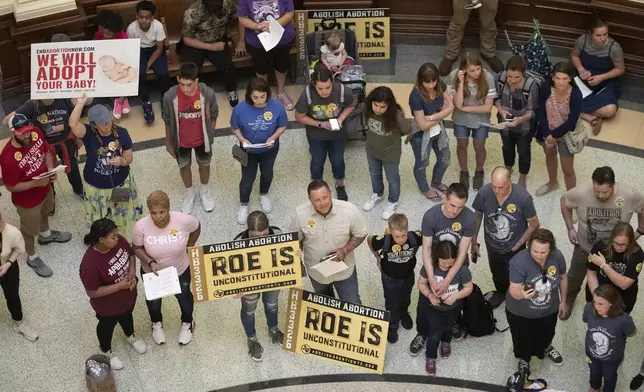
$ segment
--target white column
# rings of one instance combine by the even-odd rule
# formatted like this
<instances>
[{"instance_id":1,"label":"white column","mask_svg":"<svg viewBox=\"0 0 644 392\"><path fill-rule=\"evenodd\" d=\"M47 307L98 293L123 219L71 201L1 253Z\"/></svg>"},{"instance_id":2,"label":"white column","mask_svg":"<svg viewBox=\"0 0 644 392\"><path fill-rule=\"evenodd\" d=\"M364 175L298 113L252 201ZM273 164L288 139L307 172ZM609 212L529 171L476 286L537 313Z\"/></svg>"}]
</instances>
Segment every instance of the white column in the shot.
<instances>
[{"instance_id":1,"label":"white column","mask_svg":"<svg viewBox=\"0 0 644 392\"><path fill-rule=\"evenodd\" d=\"M40 17L76 9L75 0L0 0L0 15L4 15L10 13L14 13L15 17L18 22Z\"/></svg>"}]
</instances>

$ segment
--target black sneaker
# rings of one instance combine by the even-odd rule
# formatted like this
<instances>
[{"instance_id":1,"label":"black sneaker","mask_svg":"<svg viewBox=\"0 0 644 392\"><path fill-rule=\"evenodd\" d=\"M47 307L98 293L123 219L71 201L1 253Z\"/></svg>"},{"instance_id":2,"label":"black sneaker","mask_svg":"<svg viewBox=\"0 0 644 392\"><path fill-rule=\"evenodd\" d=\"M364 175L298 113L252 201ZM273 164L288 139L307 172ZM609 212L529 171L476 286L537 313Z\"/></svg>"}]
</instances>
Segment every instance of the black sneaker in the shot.
<instances>
[{"instance_id":1,"label":"black sneaker","mask_svg":"<svg viewBox=\"0 0 644 392\"><path fill-rule=\"evenodd\" d=\"M644 376L641 374L637 374L632 380L629 387L631 389L630 390L634 391L640 388L642 385L644 381Z\"/></svg>"},{"instance_id":2,"label":"black sneaker","mask_svg":"<svg viewBox=\"0 0 644 392\"><path fill-rule=\"evenodd\" d=\"M496 309L497 308L504 302L506 295L500 292L496 292L489 298L488 302L492 308L492 309Z\"/></svg>"},{"instance_id":3,"label":"black sneaker","mask_svg":"<svg viewBox=\"0 0 644 392\"><path fill-rule=\"evenodd\" d=\"M400 321L403 328L407 330L409 330L413 328L413 321L409 313L406 313L406 314L402 316Z\"/></svg>"},{"instance_id":4,"label":"black sneaker","mask_svg":"<svg viewBox=\"0 0 644 392\"><path fill-rule=\"evenodd\" d=\"M469 189L469 172L467 172L461 171L460 174L459 178L459 182L467 188Z\"/></svg>"},{"instance_id":5,"label":"black sneaker","mask_svg":"<svg viewBox=\"0 0 644 392\"><path fill-rule=\"evenodd\" d=\"M494 56L490 57L482 56L482 59L489 64L492 71L496 73L501 73L504 69L504 65L503 63L498 57Z\"/></svg>"},{"instance_id":6,"label":"black sneaker","mask_svg":"<svg viewBox=\"0 0 644 392\"><path fill-rule=\"evenodd\" d=\"M397 329L390 328L388 331L388 333L387 338L388 342L393 344L397 342L399 337L398 338L398 333Z\"/></svg>"},{"instance_id":7,"label":"black sneaker","mask_svg":"<svg viewBox=\"0 0 644 392\"><path fill-rule=\"evenodd\" d=\"M276 328L275 330L269 330L269 336L271 337L272 343L281 345L283 342L284 336L283 332Z\"/></svg>"},{"instance_id":8,"label":"black sneaker","mask_svg":"<svg viewBox=\"0 0 644 392\"><path fill-rule=\"evenodd\" d=\"M148 102L144 102L143 101L142 106L144 113L144 123L146 124L150 124L154 122L155 120L155 116L152 105L148 100Z\"/></svg>"},{"instance_id":9,"label":"black sneaker","mask_svg":"<svg viewBox=\"0 0 644 392\"><path fill-rule=\"evenodd\" d=\"M253 361L257 362L261 362L263 359L263 349L261 345L257 340L256 338L250 338L247 340L248 346L248 351L250 356Z\"/></svg>"},{"instance_id":10,"label":"black sneaker","mask_svg":"<svg viewBox=\"0 0 644 392\"><path fill-rule=\"evenodd\" d=\"M473 178L472 184L473 190L477 191L483 186L484 180L484 171L476 171Z\"/></svg>"},{"instance_id":11,"label":"black sneaker","mask_svg":"<svg viewBox=\"0 0 644 392\"><path fill-rule=\"evenodd\" d=\"M229 103L232 108L234 108L239 102L238 96L236 91L231 91L229 92L228 93L228 97Z\"/></svg>"},{"instance_id":12,"label":"black sneaker","mask_svg":"<svg viewBox=\"0 0 644 392\"><path fill-rule=\"evenodd\" d=\"M560 366L564 365L563 364L563 358L559 352L551 345L545 350L545 354L553 361L555 365Z\"/></svg>"},{"instance_id":13,"label":"black sneaker","mask_svg":"<svg viewBox=\"0 0 644 392\"><path fill-rule=\"evenodd\" d=\"M461 327L458 323L454 323L452 330L452 337L454 341L459 341L463 340L466 336L466 332L465 328Z\"/></svg>"},{"instance_id":14,"label":"black sneaker","mask_svg":"<svg viewBox=\"0 0 644 392\"><path fill-rule=\"evenodd\" d=\"M522 359L520 359L518 365L518 369L519 373L525 375L526 380L527 378L530 374L530 363Z\"/></svg>"},{"instance_id":15,"label":"black sneaker","mask_svg":"<svg viewBox=\"0 0 644 392\"><path fill-rule=\"evenodd\" d=\"M340 185L336 185L335 187L338 201L339 200L348 201L348 196L346 192L346 188L343 184L341 187Z\"/></svg>"},{"instance_id":16,"label":"black sneaker","mask_svg":"<svg viewBox=\"0 0 644 392\"><path fill-rule=\"evenodd\" d=\"M409 350L411 355L415 357L416 356L420 353L425 346L426 342L426 337L423 336L419 334L417 334L410 344L410 348Z\"/></svg>"}]
</instances>

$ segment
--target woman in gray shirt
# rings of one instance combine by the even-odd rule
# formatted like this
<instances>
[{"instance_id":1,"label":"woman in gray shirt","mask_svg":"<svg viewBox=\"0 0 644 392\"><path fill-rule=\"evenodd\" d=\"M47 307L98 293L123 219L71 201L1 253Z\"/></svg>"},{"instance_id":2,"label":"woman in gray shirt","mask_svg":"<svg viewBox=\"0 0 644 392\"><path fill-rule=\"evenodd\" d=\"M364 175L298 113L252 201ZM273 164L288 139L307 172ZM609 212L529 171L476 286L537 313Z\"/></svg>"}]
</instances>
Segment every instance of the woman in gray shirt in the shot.
<instances>
[{"instance_id":1,"label":"woman in gray shirt","mask_svg":"<svg viewBox=\"0 0 644 392\"><path fill-rule=\"evenodd\" d=\"M564 313L567 288L566 263L562 254L556 247L555 239L551 231L541 228L533 234L528 243L529 248L518 253L511 259L509 268L510 284L506 299L506 313L512 336L515 359L519 359L519 371L525 374L530 374L529 363L533 355L542 360L546 354L556 365L561 366L563 362L562 355L551 345L554 335L557 322L557 316Z\"/></svg>"}]
</instances>

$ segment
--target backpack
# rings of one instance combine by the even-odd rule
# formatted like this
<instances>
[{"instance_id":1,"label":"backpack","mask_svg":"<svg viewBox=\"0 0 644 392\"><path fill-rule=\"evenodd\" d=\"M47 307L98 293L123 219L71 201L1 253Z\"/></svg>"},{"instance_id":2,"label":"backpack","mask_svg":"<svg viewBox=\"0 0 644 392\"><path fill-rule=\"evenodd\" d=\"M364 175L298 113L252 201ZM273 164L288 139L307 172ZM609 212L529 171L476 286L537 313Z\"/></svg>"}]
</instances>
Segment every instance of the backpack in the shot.
<instances>
[{"instance_id":1,"label":"backpack","mask_svg":"<svg viewBox=\"0 0 644 392\"><path fill-rule=\"evenodd\" d=\"M520 55L526 60L527 66L527 70L541 76L543 78L550 77L552 70L552 64L549 57L549 48L539 29L540 23L535 17L533 20L533 33L530 39L523 44L513 45L508 34L507 29L505 29L505 34L512 51L513 55Z\"/></svg>"},{"instance_id":2,"label":"backpack","mask_svg":"<svg viewBox=\"0 0 644 392\"><path fill-rule=\"evenodd\" d=\"M539 378L537 379L529 379L528 375L521 372L517 371L507 380L506 387L508 392L525 392L542 391L546 390L547 386L547 382L544 380ZM526 388L526 381L531 386ZM535 382L538 387L534 388Z\"/></svg>"},{"instance_id":3,"label":"backpack","mask_svg":"<svg viewBox=\"0 0 644 392\"><path fill-rule=\"evenodd\" d=\"M524 84L522 88L523 105L524 109L529 99L530 91L534 85L538 86L537 87L537 94L541 88L544 84L546 78L534 72L530 71L526 71L524 74ZM497 82L497 96L500 97L507 84L507 73L504 71L499 74ZM537 105L539 101L538 95L533 103L533 105ZM536 110L536 106L532 109Z\"/></svg>"},{"instance_id":4,"label":"backpack","mask_svg":"<svg viewBox=\"0 0 644 392\"><path fill-rule=\"evenodd\" d=\"M471 294L464 299L462 314L460 321L460 325L466 329L467 334L476 337L480 337L493 334L496 331L503 332L510 327L500 330L496 327L496 320L493 315L493 309L482 292L479 286L473 283L473 290Z\"/></svg>"}]
</instances>

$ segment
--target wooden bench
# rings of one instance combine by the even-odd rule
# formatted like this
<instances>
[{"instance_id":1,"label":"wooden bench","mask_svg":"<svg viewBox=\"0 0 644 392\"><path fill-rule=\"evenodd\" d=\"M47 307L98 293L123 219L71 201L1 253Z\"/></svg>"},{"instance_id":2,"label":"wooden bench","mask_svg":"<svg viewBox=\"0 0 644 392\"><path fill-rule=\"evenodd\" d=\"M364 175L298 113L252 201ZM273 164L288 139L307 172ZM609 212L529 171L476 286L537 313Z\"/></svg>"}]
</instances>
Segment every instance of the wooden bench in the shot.
<instances>
[{"instance_id":1,"label":"wooden bench","mask_svg":"<svg viewBox=\"0 0 644 392\"><path fill-rule=\"evenodd\" d=\"M185 11L193 2L193 0L152 0L157 7L156 18L163 24L166 35L165 45L168 62L168 68L170 75L174 77L178 75L181 62L179 55L176 52L176 45L180 41L183 22L183 18ZM125 28L132 22L136 20L136 5L139 1L128 1L124 2L107 4L97 6L97 12L105 10L111 10L119 13L123 19ZM234 49L239 37L237 20L228 27L228 42L229 48ZM253 62L251 56L247 54L239 57L233 55L233 63L236 68L249 68L253 66ZM293 46L290 52L291 60L289 74L292 79L296 78L296 60L297 48ZM215 72L216 68L206 59L200 73L206 73ZM156 78L152 70L151 70L147 72L147 79L152 80Z\"/></svg>"}]
</instances>

